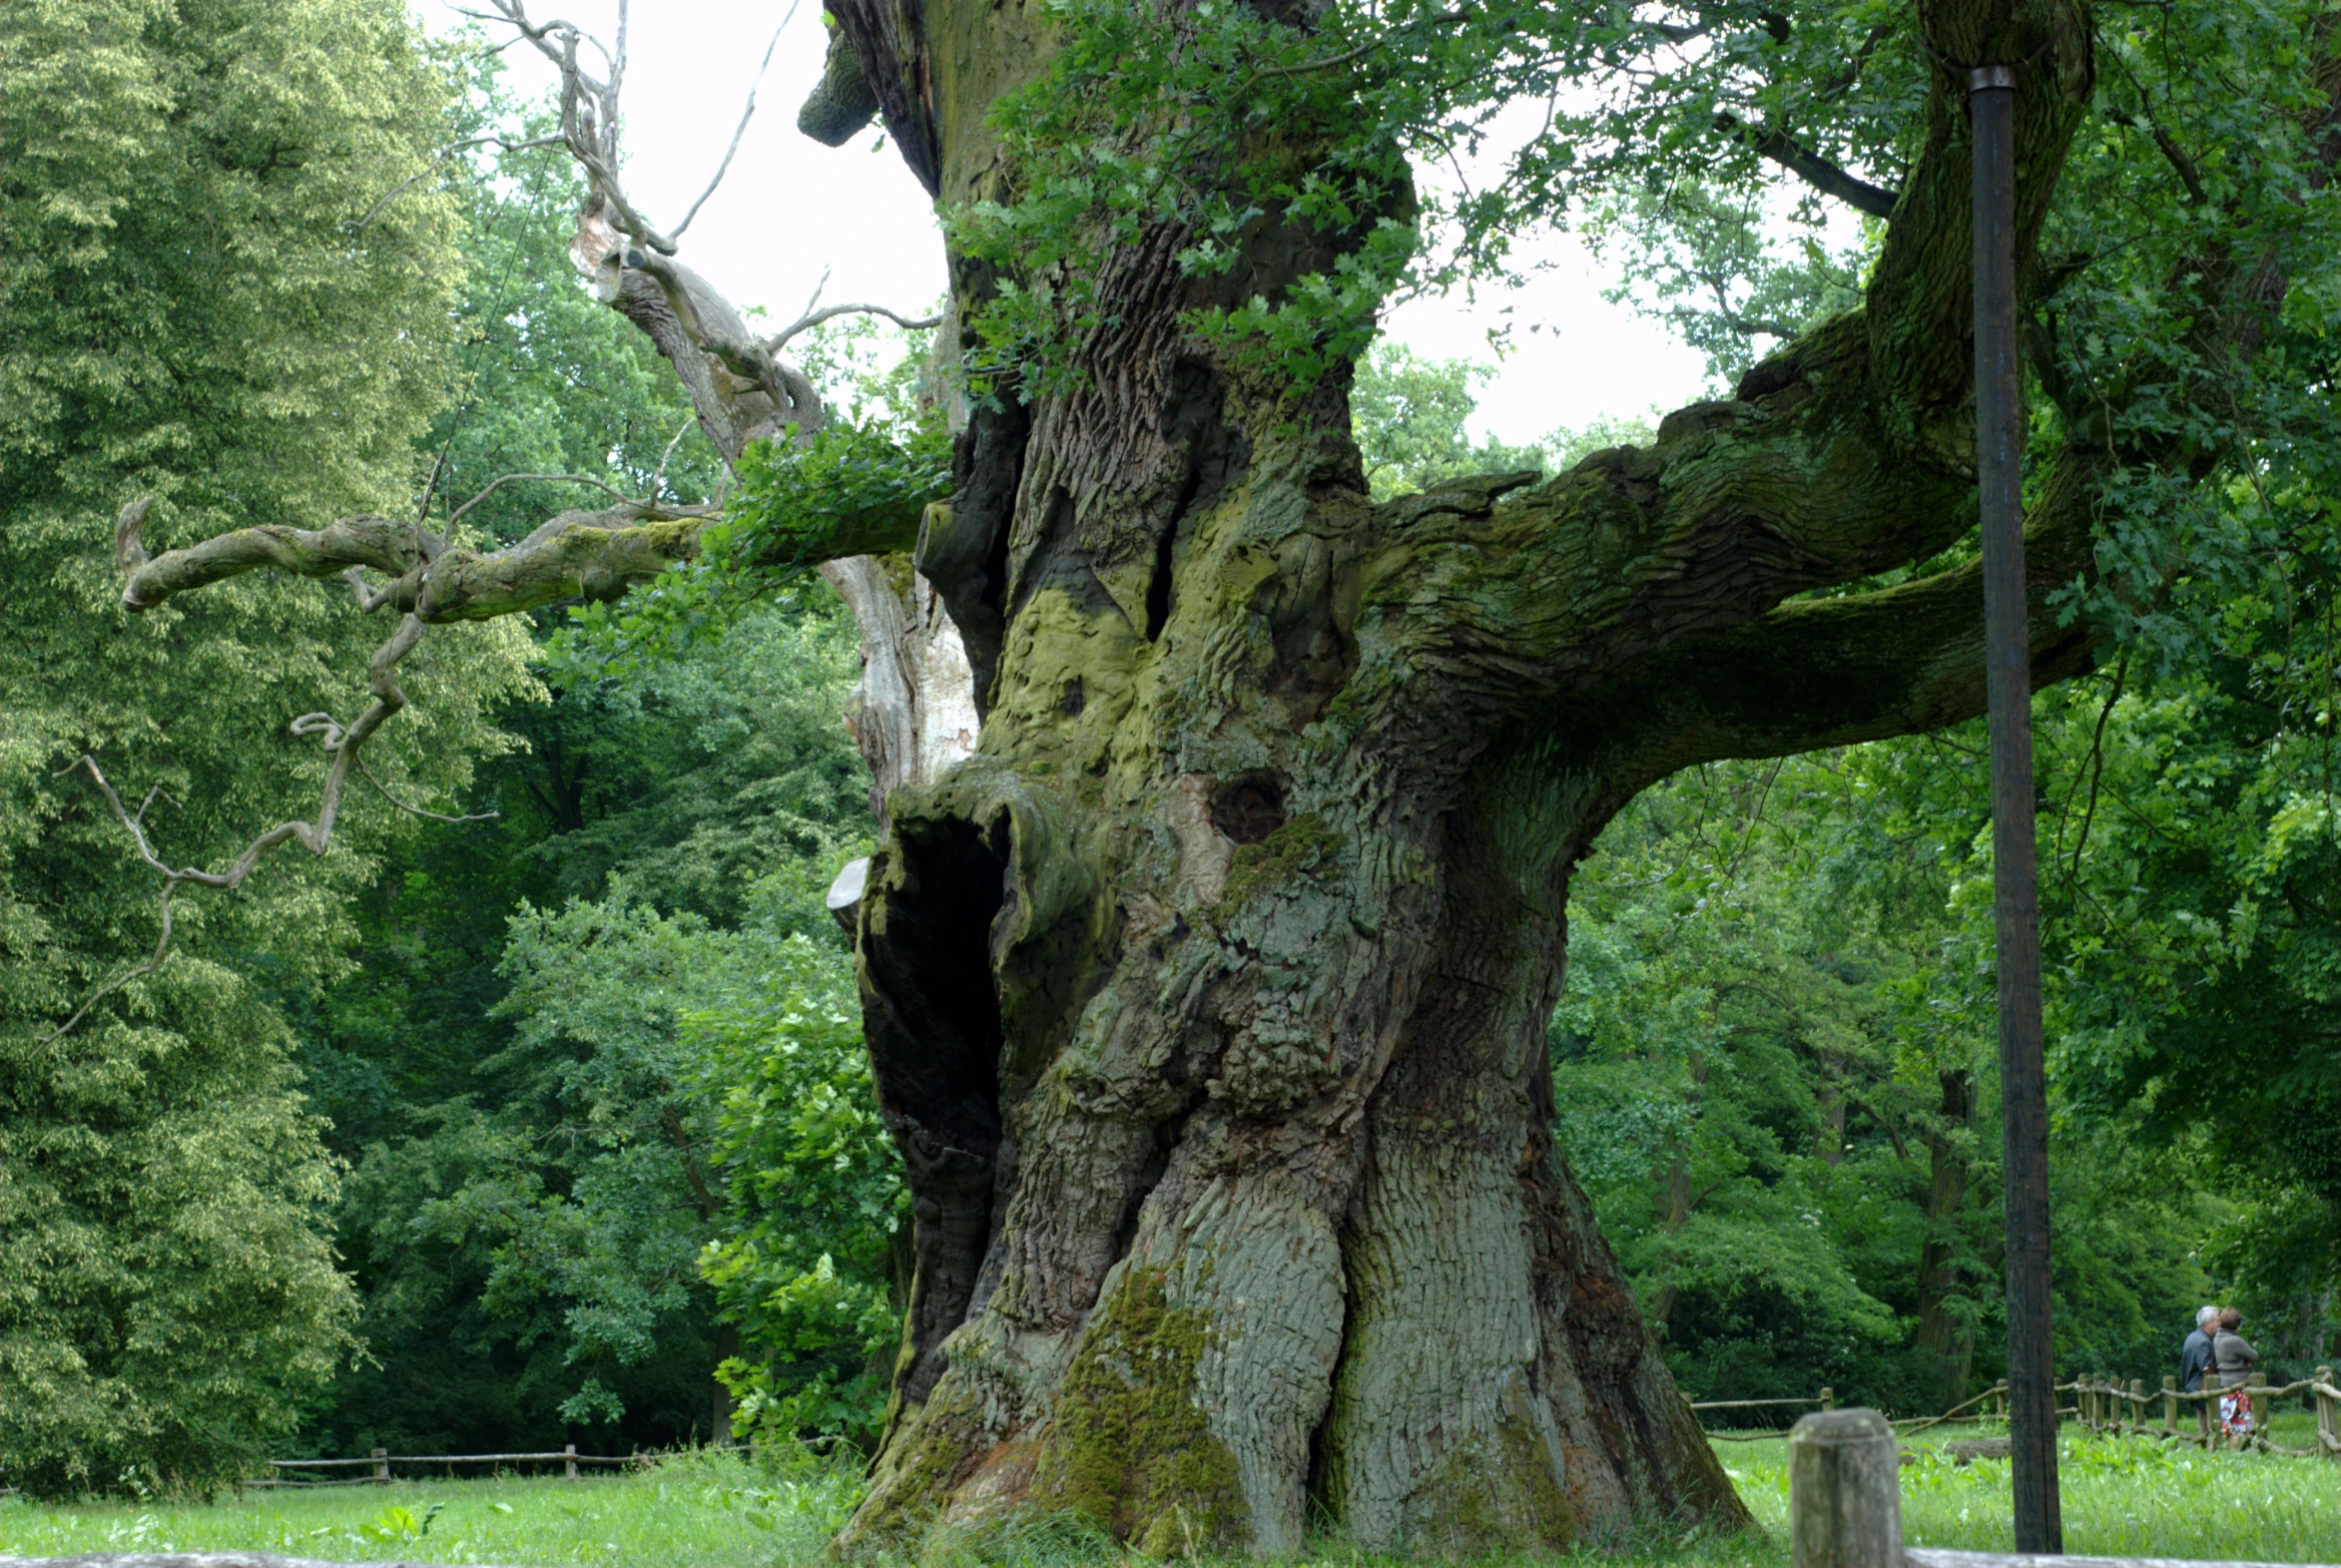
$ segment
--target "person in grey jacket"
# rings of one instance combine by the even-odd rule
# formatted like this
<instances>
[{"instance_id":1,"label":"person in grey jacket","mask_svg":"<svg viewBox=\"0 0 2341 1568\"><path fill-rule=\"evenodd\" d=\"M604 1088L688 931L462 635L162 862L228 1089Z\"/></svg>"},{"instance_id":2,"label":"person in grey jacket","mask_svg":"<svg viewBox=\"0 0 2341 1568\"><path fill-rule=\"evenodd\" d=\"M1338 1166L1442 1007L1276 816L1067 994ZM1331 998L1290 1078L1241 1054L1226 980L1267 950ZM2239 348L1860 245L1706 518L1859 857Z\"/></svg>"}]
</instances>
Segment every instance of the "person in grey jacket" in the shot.
<instances>
[{"instance_id":1,"label":"person in grey jacket","mask_svg":"<svg viewBox=\"0 0 2341 1568\"><path fill-rule=\"evenodd\" d=\"M2242 1319L2239 1310L2230 1307L2220 1315L2218 1328L2213 1340L2213 1356L2221 1387L2243 1387L2259 1358L2259 1352L2238 1333Z\"/></svg>"}]
</instances>

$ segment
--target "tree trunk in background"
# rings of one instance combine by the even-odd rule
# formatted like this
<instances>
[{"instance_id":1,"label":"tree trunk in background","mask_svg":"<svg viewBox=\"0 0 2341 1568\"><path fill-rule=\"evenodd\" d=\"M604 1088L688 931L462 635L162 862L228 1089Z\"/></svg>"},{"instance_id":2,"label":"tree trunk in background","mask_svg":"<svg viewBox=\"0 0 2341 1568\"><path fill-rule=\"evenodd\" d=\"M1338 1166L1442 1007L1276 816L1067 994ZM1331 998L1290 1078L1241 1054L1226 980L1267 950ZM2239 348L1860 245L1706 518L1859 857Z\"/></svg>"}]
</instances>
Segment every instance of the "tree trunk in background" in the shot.
<instances>
[{"instance_id":1,"label":"tree trunk in background","mask_svg":"<svg viewBox=\"0 0 2341 1568\"><path fill-rule=\"evenodd\" d=\"M1931 1179L1924 1206L1926 1229L1919 1262L1919 1342L1933 1353L1952 1403L1965 1398L1972 1371L1975 1340L1973 1319L1951 1312L1948 1304L1962 1284L1954 1226L1964 1202L1971 1175L1970 1141L1976 1123L1977 1105L1973 1075L1964 1069L1940 1073L1941 1098L1938 1121L1925 1137L1930 1151Z\"/></svg>"},{"instance_id":2,"label":"tree trunk in background","mask_svg":"<svg viewBox=\"0 0 2341 1568\"><path fill-rule=\"evenodd\" d=\"M896 557L893 566L875 557L859 556L826 563L820 571L853 611L860 632L863 675L847 707L846 724L872 771L871 808L879 824L886 822L886 798L899 784L928 783L973 752L979 726L969 665L962 639L934 589Z\"/></svg>"},{"instance_id":3,"label":"tree trunk in background","mask_svg":"<svg viewBox=\"0 0 2341 1568\"><path fill-rule=\"evenodd\" d=\"M1671 1159L1659 1177L1656 1210L1660 1231L1670 1235L1680 1232L1688 1222L1697 1200L1692 1190L1687 1154L1680 1141L1672 1146ZM1686 1072L1689 1084L1685 1097L1689 1120L1696 1122L1708 1073L1704 1052L1694 1049L1687 1055ZM1648 1314L1652 1326L1662 1332L1679 1298L1679 1286L1669 1278L1652 1297ZM1670 1272L1675 1261L1670 1252L1667 1262Z\"/></svg>"},{"instance_id":4,"label":"tree trunk in background","mask_svg":"<svg viewBox=\"0 0 2341 1568\"><path fill-rule=\"evenodd\" d=\"M701 427L729 467L757 441L811 438L829 417L817 390L751 337L737 309L700 275L674 260L631 250L598 200L581 212L570 250L572 264L598 296L643 331L671 363L691 399ZM872 814L883 823L886 796L899 784L926 782L972 751L979 722L967 656L958 630L934 591L901 560L857 556L824 562L819 570L854 612L861 637L862 675L845 720L872 771ZM946 406L955 430L964 418L954 401Z\"/></svg>"},{"instance_id":5,"label":"tree trunk in background","mask_svg":"<svg viewBox=\"0 0 2341 1568\"><path fill-rule=\"evenodd\" d=\"M1822 1123L1816 1134L1814 1153L1833 1169L1841 1164L1844 1157L1846 1108L1842 1091L1827 1065L1815 1059L1821 1078L1816 1097Z\"/></svg>"}]
</instances>

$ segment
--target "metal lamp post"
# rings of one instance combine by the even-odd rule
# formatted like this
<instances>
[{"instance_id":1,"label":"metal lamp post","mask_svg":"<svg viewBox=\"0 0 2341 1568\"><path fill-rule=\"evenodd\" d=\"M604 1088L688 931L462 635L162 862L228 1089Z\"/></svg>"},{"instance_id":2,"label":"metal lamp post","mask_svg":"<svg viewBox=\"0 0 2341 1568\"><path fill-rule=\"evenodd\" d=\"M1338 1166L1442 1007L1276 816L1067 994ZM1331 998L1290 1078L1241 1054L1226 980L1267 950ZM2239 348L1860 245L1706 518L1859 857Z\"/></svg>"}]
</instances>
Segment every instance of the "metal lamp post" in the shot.
<instances>
[{"instance_id":1,"label":"metal lamp post","mask_svg":"<svg viewBox=\"0 0 2341 1568\"><path fill-rule=\"evenodd\" d=\"M2014 67L1988 65L1970 71L1974 206L1973 253L1977 408L1994 831L1999 1023L2003 1110L2009 1390L2016 1546L2021 1553L2060 1553L2048 1243L2048 1128L2044 1056L2028 623L2021 485L2024 422L2017 342L2014 188Z\"/></svg>"}]
</instances>

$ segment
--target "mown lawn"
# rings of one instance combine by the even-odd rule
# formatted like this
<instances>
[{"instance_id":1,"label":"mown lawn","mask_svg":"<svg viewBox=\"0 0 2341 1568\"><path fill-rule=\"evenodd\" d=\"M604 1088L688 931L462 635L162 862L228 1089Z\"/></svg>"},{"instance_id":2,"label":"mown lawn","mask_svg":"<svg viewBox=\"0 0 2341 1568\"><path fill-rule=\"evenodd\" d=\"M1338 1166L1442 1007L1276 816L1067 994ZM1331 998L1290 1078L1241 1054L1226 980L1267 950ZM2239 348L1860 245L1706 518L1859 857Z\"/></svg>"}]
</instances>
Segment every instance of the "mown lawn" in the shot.
<instances>
[{"instance_id":1,"label":"mown lawn","mask_svg":"<svg viewBox=\"0 0 2341 1568\"><path fill-rule=\"evenodd\" d=\"M667 1456L653 1470L567 1480L537 1476L455 1480L398 1480L386 1485L257 1489L209 1503L150 1501L58 1506L0 1499L0 1555L53 1556L81 1553L253 1550L319 1559L527 1565L595 1564L615 1568L737 1568L816 1563L861 1494L857 1472L810 1461L781 1474L762 1473L734 1455L714 1452Z\"/></svg>"},{"instance_id":2,"label":"mown lawn","mask_svg":"<svg viewBox=\"0 0 2341 1568\"><path fill-rule=\"evenodd\" d=\"M2060 1446L2059 1481L2065 1552L2076 1555L2177 1557L2341 1564L2341 1464L2328 1460L2167 1447L2145 1438L2091 1438L2069 1428ZM1922 1458L1902 1470L1905 1540L1914 1546L2006 1552L2014 1550L2007 1461L1981 1461L1962 1468L1934 1453L1936 1442L1992 1434L1946 1426L1913 1436L1908 1443ZM1785 1441L1716 1445L1751 1509L1775 1542L1786 1533L1788 1486ZM2270 1425L2273 1440L2297 1447L2314 1443L2313 1417L2285 1414ZM1717 1561L1761 1563L1757 1555L1731 1554ZM1784 1543L1772 1560L1786 1562Z\"/></svg>"},{"instance_id":3,"label":"mown lawn","mask_svg":"<svg viewBox=\"0 0 2341 1568\"><path fill-rule=\"evenodd\" d=\"M402 1480L387 1486L258 1490L207 1504L159 1501L56 1506L0 1499L0 1555L49 1556L88 1552L261 1550L314 1558L614 1568L827 1568L826 1544L860 1495L855 1474L814 1461L767 1473L728 1453L670 1456L651 1471L587 1479ZM2246 1559L2341 1564L2341 1464L2320 1460L2163 1449L2146 1439L2098 1440L2073 1433L2064 1438L2061 1477L2066 1551L2077 1554ZM1716 1445L1762 1529L1755 1534L1681 1542L1656 1533L1582 1545L1567 1557L1692 1568L1785 1568L1786 1443L1773 1439ZM2006 1462L1956 1466L1933 1455L1935 1440L1977 1435L1973 1429L1937 1428L1912 1441L1923 1457L1903 1470L1906 1537L1912 1545L2012 1550ZM979 1560L1016 1568L1071 1568L1129 1555L1084 1529L1041 1525L929 1555L927 1568L965 1568ZM1313 1557L1324 1568L1366 1568L1363 1556L1329 1539ZM2298 1445L2305 1435L2287 1419L2274 1436Z\"/></svg>"}]
</instances>

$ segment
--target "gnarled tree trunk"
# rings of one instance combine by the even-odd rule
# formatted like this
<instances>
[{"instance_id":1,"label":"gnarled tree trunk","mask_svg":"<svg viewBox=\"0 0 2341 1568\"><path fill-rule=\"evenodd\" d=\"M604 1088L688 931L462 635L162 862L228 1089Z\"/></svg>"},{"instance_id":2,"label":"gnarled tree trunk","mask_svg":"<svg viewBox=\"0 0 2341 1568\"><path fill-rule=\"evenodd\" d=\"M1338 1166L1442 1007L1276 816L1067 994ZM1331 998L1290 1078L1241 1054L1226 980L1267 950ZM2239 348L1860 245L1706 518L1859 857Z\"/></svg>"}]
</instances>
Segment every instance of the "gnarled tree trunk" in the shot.
<instances>
[{"instance_id":1,"label":"gnarled tree trunk","mask_svg":"<svg viewBox=\"0 0 2341 1568\"><path fill-rule=\"evenodd\" d=\"M1970 525L1965 265L1965 127L1948 84L1866 313L1840 319L1757 369L1737 396L1668 418L1654 450L1612 450L1545 485L1515 474L1377 505L1366 496L1339 374L1300 394L1187 334L1180 313L1221 289L1272 294L1343 241L1269 224L1229 281L1182 277L1175 232L1110 246L1100 272L1119 313L1078 344L1072 388L978 415L962 443L954 504L929 510L918 559L963 626L986 714L977 754L928 785L895 789L858 933L870 1052L917 1203L916 1278L886 1439L849 1548L1028 1506L1085 1513L1149 1551L1299 1549L1311 1500L1370 1548L1551 1546L1642 1518L1733 1524L1747 1517L1673 1382L1553 1141L1543 1027L1560 983L1569 868L1634 790L1700 758L1773 754L1931 726L1981 709L1980 600L1972 572L1866 597L1785 606L1792 595L1926 556ZM1036 0L835 0L832 9L902 154L946 205L995 193L1002 178L982 112L1047 63ZM2086 32L2047 4L2002 27L2055 50L2027 92L2028 220L2036 227L2089 78ZM2076 452L2043 504L2033 560L2044 590L2085 549L2089 452ZM2084 639L2042 620L2036 667L2047 680L2086 662ZM987 275L958 267L964 305Z\"/></svg>"}]
</instances>

